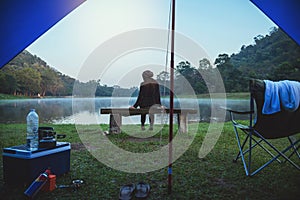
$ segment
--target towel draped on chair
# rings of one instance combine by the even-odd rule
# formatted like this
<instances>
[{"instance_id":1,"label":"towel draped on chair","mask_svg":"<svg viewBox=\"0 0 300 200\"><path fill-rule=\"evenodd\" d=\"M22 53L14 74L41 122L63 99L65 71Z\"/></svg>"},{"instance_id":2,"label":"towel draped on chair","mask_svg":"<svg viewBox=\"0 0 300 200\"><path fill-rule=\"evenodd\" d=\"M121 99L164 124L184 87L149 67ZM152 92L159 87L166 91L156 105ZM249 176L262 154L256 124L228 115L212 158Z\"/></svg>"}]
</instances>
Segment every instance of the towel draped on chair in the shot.
<instances>
[{"instance_id":1,"label":"towel draped on chair","mask_svg":"<svg viewBox=\"0 0 300 200\"><path fill-rule=\"evenodd\" d=\"M272 114L281 111L281 108L292 112L297 110L299 106L300 102L300 82L287 80L275 82L267 80L264 80L265 84L265 99L262 111L263 114Z\"/></svg>"}]
</instances>

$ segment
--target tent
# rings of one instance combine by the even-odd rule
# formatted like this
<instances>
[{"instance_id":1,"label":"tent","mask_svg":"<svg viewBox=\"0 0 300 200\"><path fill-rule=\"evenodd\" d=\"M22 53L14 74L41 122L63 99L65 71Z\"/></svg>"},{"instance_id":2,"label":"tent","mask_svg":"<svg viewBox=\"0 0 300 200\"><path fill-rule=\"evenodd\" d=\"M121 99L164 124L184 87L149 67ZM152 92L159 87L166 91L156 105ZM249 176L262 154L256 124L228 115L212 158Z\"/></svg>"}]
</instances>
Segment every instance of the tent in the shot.
<instances>
[{"instance_id":1,"label":"tent","mask_svg":"<svg viewBox=\"0 0 300 200\"><path fill-rule=\"evenodd\" d=\"M0 42L1 46L0 51L0 68L1 68L47 31L59 21L80 5L87 0L20 0L1 0L0 5L0 31L1 29L0 38Z\"/></svg>"},{"instance_id":2,"label":"tent","mask_svg":"<svg viewBox=\"0 0 300 200\"><path fill-rule=\"evenodd\" d=\"M1 68L38 38L73 10L87 0L21 0L1 0L0 5L0 28L1 32L0 37L0 42L1 46L0 51L0 68ZM300 30L299 26L300 12L300 2L295 0L276 0L271 3L267 0L251 0L251 2L257 6L261 10L293 39L300 45Z\"/></svg>"},{"instance_id":3,"label":"tent","mask_svg":"<svg viewBox=\"0 0 300 200\"><path fill-rule=\"evenodd\" d=\"M249 0L255 5L267 16L284 31L288 35L295 41L300 45L300 28L299 30L300 23L299 25L300 14L299 10L300 8L300 2L296 0L276 0L271 2L267 0Z\"/></svg>"},{"instance_id":4,"label":"tent","mask_svg":"<svg viewBox=\"0 0 300 200\"><path fill-rule=\"evenodd\" d=\"M86 0L21 0L2 0L0 4L0 30L1 28L0 42L1 46L0 51L0 68L1 68L22 51L69 13L85 1ZM300 30L298 21L300 18L300 3L293 0L276 0L271 3L267 0L251 0L251 2L257 6L261 10L293 39L300 45ZM170 113L170 142L172 139L173 114L172 110ZM169 193L171 190L172 163L170 161L169 170ZM175 13L175 0L173 0L173 8L172 12L174 21ZM172 84L173 80L171 71L171 91L173 87ZM170 103L170 110L173 108L172 102ZM172 101L173 95L170 96L170 102ZM172 31L176 27L172 25ZM173 156L171 151L169 156L169 157ZM171 66L173 61L171 56ZM169 150L172 151L172 145ZM171 24L175 24L173 20Z\"/></svg>"}]
</instances>

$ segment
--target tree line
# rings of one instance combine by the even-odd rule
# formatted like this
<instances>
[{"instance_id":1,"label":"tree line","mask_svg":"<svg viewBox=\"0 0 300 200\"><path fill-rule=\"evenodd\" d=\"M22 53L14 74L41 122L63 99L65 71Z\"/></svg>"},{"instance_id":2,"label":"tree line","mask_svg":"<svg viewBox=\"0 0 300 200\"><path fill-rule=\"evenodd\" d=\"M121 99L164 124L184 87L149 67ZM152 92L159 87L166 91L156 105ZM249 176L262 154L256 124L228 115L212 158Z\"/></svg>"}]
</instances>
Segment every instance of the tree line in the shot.
<instances>
[{"instance_id":1,"label":"tree line","mask_svg":"<svg viewBox=\"0 0 300 200\"><path fill-rule=\"evenodd\" d=\"M229 56L224 54L219 55L215 62L216 65L222 75L226 89L231 92L242 91L248 91L248 81L250 78L261 79L266 79L275 81L284 80L291 80L300 81L300 46L293 40L289 37L279 28L272 28L268 35L264 36L260 35L254 37L254 44L247 46L243 45L241 48L239 53Z\"/></svg>"},{"instance_id":2,"label":"tree line","mask_svg":"<svg viewBox=\"0 0 300 200\"><path fill-rule=\"evenodd\" d=\"M218 71L221 75L224 84L226 92L249 92L248 84L250 79L257 79L278 81L281 80L291 80L300 81L300 46L290 38L279 28L272 28L268 34L264 36L260 35L254 37L254 44L248 45L249 46L243 45L238 53L236 54L229 55L225 53L219 55L212 64L206 57L199 61L198 66L193 66L187 61L182 61L176 66L175 73L175 89L179 90L179 94L184 93L186 87L178 80L183 76L192 86L196 94L208 93L208 87L211 89L210 92L221 92L219 86L215 84L218 77L216 77ZM158 80L162 83L165 78L170 76L163 71L158 77Z\"/></svg>"},{"instance_id":3,"label":"tree line","mask_svg":"<svg viewBox=\"0 0 300 200\"><path fill-rule=\"evenodd\" d=\"M110 96L114 88L106 85L100 85L99 81L92 80L86 83L79 82L79 81L64 74L51 67L44 61L35 55L32 55L29 51L24 50L12 60L1 69L0 78L0 85L1 83L0 93L10 94L14 95L35 96L39 95L44 96L71 96L73 92L73 88L74 84L78 82L83 85L90 85L96 83L97 85L96 96Z\"/></svg>"},{"instance_id":4,"label":"tree line","mask_svg":"<svg viewBox=\"0 0 300 200\"><path fill-rule=\"evenodd\" d=\"M222 79L227 92L244 92L248 91L248 82L249 78L267 79L276 81L286 79L300 81L300 48L298 44L291 39L280 29L276 28L272 28L270 32L266 36L259 35L254 38L254 44L248 45L243 45L238 53L230 55L226 54L219 54L212 64L206 57L199 60L198 66L193 66L187 61L181 61L176 65L174 86L176 94L185 94L187 85L191 86L195 94L200 94L207 93L209 87L211 92L220 92L220 88L216 83L217 74L220 73ZM138 87L127 89L116 86L109 86L101 84L100 80L91 80L85 83L81 82L61 73L48 65L45 61L25 50L17 56L1 69L0 78L0 93L18 95L33 96L39 94L42 96L72 96L74 83L79 87L85 88L84 92L88 94L92 93L96 96L136 96ZM156 77L161 86L161 92L165 95L169 95L169 84L170 78L168 72L162 71ZM86 90L90 85L93 90Z\"/></svg>"}]
</instances>

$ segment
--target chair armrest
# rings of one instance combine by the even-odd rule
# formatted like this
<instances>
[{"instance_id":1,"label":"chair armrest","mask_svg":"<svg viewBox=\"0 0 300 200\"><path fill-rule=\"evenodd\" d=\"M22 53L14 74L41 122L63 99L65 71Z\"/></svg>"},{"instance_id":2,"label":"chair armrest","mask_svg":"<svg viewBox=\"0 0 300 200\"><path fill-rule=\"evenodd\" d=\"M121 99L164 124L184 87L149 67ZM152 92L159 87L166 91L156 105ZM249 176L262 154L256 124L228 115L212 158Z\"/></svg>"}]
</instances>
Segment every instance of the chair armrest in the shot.
<instances>
[{"instance_id":1,"label":"chair armrest","mask_svg":"<svg viewBox=\"0 0 300 200\"><path fill-rule=\"evenodd\" d=\"M230 109L232 108L223 107L219 107L223 109L224 109L230 113L230 119L234 126L241 129L246 130L250 130L251 128L250 126L242 124L238 122L234 119L234 114L240 114L244 115L242 114L247 115L254 114L254 111L237 111Z\"/></svg>"},{"instance_id":2,"label":"chair armrest","mask_svg":"<svg viewBox=\"0 0 300 200\"><path fill-rule=\"evenodd\" d=\"M225 110L231 113L238 114L252 114L255 112L253 110L251 111L252 110L248 111L239 111L233 110L230 108L225 107L221 106L220 108Z\"/></svg>"}]
</instances>

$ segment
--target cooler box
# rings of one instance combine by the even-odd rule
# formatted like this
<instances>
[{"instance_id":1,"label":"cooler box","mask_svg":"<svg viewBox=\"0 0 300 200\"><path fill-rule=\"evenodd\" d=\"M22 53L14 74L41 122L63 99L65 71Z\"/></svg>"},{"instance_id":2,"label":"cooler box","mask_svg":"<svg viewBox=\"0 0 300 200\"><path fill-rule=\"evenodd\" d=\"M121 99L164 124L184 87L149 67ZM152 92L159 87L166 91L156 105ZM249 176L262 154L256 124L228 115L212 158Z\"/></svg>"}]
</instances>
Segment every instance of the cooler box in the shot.
<instances>
[{"instance_id":1,"label":"cooler box","mask_svg":"<svg viewBox=\"0 0 300 200\"><path fill-rule=\"evenodd\" d=\"M4 180L5 184L12 185L28 185L40 175L43 172L50 167L52 173L58 176L66 173L70 171L70 149L71 151L70 143L66 142L57 142L56 147L48 148L40 148L35 151L30 151L26 150L26 145L15 146L3 149L3 154L2 152L3 160L3 170Z\"/></svg>"}]
</instances>

